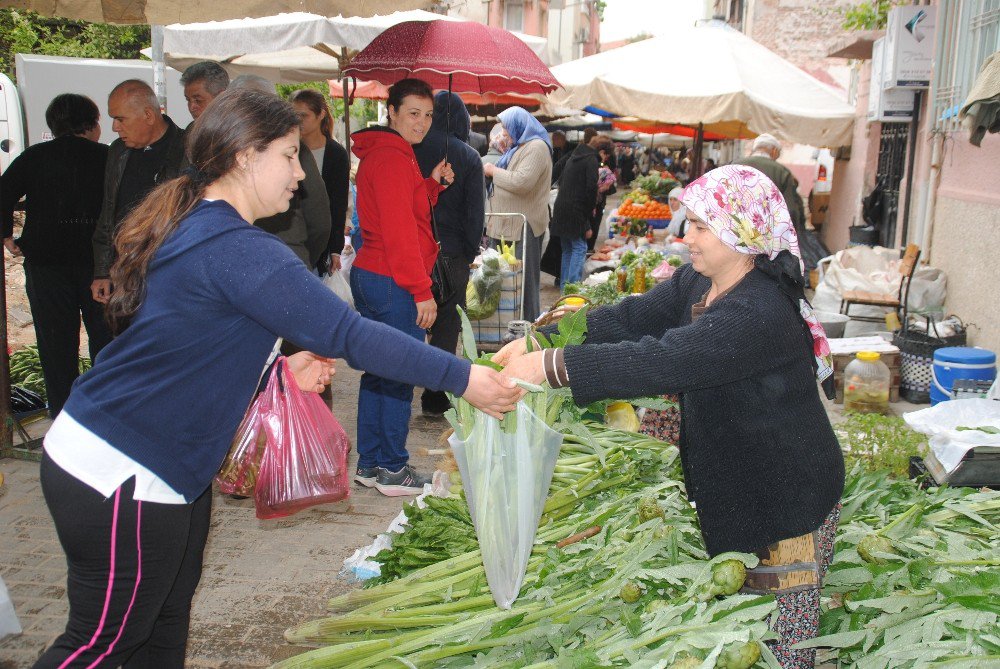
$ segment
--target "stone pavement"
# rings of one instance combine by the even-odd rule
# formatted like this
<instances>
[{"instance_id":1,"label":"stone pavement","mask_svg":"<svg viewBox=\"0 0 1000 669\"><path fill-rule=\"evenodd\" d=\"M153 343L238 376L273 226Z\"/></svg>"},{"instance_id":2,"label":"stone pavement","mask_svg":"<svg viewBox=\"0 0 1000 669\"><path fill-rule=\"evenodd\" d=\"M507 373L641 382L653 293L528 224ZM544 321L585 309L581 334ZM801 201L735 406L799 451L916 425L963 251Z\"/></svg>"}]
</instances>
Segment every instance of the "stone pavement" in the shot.
<instances>
[{"instance_id":1,"label":"stone pavement","mask_svg":"<svg viewBox=\"0 0 1000 669\"><path fill-rule=\"evenodd\" d=\"M386 498L376 491L354 485L348 501L303 511L285 520L260 521L255 518L252 500L236 501L216 493L202 579L194 601L187 666L198 669L237 669L263 667L304 650L286 645L282 635L288 626L323 615L326 599L358 586L337 576L343 562L356 548L369 544L397 515L408 498ZM65 597L65 561L39 487L37 463L3 458L0 468L6 479L0 499L0 573L9 589L25 633L0 641L0 669L28 668L62 629L69 609ZM436 447L447 421L420 415L418 390L408 444L414 465L422 472L432 471L437 458L420 454L423 449ZM335 383L334 412L354 441L359 373L339 363ZM46 428L42 424L31 425L33 435Z\"/></svg>"}]
</instances>

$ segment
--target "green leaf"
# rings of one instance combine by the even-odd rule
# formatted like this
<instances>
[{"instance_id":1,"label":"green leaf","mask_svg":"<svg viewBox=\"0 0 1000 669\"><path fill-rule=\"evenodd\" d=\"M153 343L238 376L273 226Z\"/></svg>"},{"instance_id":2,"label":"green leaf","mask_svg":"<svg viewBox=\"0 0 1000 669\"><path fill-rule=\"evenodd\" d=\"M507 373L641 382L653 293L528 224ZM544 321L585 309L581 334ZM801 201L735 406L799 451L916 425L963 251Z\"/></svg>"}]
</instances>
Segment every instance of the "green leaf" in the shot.
<instances>
[{"instance_id":1,"label":"green leaf","mask_svg":"<svg viewBox=\"0 0 1000 669\"><path fill-rule=\"evenodd\" d=\"M499 621L493 625L488 636L484 638L491 639L503 637L506 633L519 626L526 616L526 613L522 613L508 617Z\"/></svg>"},{"instance_id":2,"label":"green leaf","mask_svg":"<svg viewBox=\"0 0 1000 669\"><path fill-rule=\"evenodd\" d=\"M849 648L858 645L871 633L866 630L844 632L818 637L800 642L792 647L796 649L819 648L827 647L832 648Z\"/></svg>"},{"instance_id":3,"label":"green leaf","mask_svg":"<svg viewBox=\"0 0 1000 669\"><path fill-rule=\"evenodd\" d=\"M470 321L464 309L456 305L462 324L462 333L463 353L468 360L474 361L479 357L474 335L474 331Z\"/></svg>"}]
</instances>

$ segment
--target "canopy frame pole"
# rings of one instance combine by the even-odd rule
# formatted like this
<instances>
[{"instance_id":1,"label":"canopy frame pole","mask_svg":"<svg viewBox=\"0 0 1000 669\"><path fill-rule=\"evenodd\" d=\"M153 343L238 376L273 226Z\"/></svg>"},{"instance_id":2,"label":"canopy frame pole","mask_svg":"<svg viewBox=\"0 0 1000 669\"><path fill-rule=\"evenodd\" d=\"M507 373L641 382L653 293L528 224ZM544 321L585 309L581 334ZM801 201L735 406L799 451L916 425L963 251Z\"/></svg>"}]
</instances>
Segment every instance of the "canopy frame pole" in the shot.
<instances>
[{"instance_id":1,"label":"canopy frame pole","mask_svg":"<svg viewBox=\"0 0 1000 669\"><path fill-rule=\"evenodd\" d=\"M151 45L153 66L152 67L152 86L162 113L167 113L167 100L164 46L164 25L151 25Z\"/></svg>"},{"instance_id":2,"label":"canopy frame pole","mask_svg":"<svg viewBox=\"0 0 1000 669\"><path fill-rule=\"evenodd\" d=\"M351 151L350 108L350 99L348 77L343 76L343 71L347 64L349 59L347 47L342 47L339 66L341 71L342 91L344 106L345 147L350 158Z\"/></svg>"},{"instance_id":3,"label":"canopy frame pole","mask_svg":"<svg viewBox=\"0 0 1000 669\"><path fill-rule=\"evenodd\" d=\"M692 181L698 178L702 175L702 167L703 163L702 158L704 138L704 126L702 122L699 122L695 137L693 163L690 178Z\"/></svg>"}]
</instances>

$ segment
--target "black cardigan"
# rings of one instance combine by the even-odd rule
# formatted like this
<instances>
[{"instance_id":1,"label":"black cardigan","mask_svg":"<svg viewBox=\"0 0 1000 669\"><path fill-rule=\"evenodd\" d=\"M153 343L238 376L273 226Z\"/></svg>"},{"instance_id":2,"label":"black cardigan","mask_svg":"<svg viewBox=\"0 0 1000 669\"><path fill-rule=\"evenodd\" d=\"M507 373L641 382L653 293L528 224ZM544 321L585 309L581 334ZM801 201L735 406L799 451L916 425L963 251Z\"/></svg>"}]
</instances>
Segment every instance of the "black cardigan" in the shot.
<instances>
[{"instance_id":1,"label":"black cardigan","mask_svg":"<svg viewBox=\"0 0 1000 669\"><path fill-rule=\"evenodd\" d=\"M327 248L327 254L339 254L343 251L349 191L349 176L350 164L349 157L345 148L335 140L328 138L324 152L323 163L320 168L329 199L332 224L331 232Z\"/></svg>"},{"instance_id":2,"label":"black cardigan","mask_svg":"<svg viewBox=\"0 0 1000 669\"><path fill-rule=\"evenodd\" d=\"M598 174L600 163L600 157L597 151L588 145L581 143L570 156L562 169L558 182L558 192L549 226L550 232L554 236L570 238L583 238L591 226L591 219L597 203L598 189Z\"/></svg>"},{"instance_id":3,"label":"black cardigan","mask_svg":"<svg viewBox=\"0 0 1000 669\"><path fill-rule=\"evenodd\" d=\"M711 283L687 264L644 296L629 297L617 305L600 308L588 315L588 336L584 345L567 347L564 356L574 398L581 406L600 399L680 393L682 414L680 448L688 496L695 502L707 548L712 556L725 551L754 551L777 541L805 534L818 528L842 495L845 463L818 392L810 333L792 303L769 277L755 269L692 324L690 307L701 300Z\"/></svg>"},{"instance_id":4,"label":"black cardigan","mask_svg":"<svg viewBox=\"0 0 1000 669\"><path fill-rule=\"evenodd\" d=\"M17 243L28 260L36 264L66 264L87 267L92 264L91 242L97 220L101 212L105 169L108 153L108 146L77 136L67 135L29 147L12 162L8 169L0 178L0 214L5 239L13 234L13 211L20 197L26 196L24 229Z\"/></svg>"}]
</instances>

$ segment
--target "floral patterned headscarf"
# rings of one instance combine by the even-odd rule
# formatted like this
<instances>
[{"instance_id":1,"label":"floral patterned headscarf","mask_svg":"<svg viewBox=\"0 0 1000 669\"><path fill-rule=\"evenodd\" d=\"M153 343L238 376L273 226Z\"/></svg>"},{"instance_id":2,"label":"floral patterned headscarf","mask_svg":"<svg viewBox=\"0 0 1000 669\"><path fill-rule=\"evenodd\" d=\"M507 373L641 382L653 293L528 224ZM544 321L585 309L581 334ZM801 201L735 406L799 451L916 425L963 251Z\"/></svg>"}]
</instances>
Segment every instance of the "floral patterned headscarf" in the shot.
<instances>
[{"instance_id":1,"label":"floral patterned headscarf","mask_svg":"<svg viewBox=\"0 0 1000 669\"><path fill-rule=\"evenodd\" d=\"M721 241L735 251L754 256L755 266L774 279L782 290L796 305L812 336L818 379L822 381L827 395L831 395L833 369L830 348L825 332L804 294L803 265L796 233L785 201L775 184L761 172L749 166L729 165L714 169L688 185L680 196L681 203L703 220Z\"/></svg>"}]
</instances>

